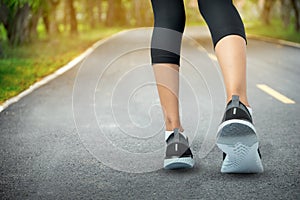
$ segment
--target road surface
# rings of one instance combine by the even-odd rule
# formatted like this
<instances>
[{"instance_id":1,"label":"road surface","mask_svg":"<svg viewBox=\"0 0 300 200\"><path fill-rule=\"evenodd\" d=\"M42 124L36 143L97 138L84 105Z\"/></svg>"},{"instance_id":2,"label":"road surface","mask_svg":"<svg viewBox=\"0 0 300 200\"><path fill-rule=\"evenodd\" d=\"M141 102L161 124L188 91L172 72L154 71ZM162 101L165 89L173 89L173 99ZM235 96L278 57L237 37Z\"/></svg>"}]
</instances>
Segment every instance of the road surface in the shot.
<instances>
[{"instance_id":1,"label":"road surface","mask_svg":"<svg viewBox=\"0 0 300 200\"><path fill-rule=\"evenodd\" d=\"M300 49L249 39L248 44L248 89L249 99L254 110L254 120L260 139L260 145L265 172L261 174L221 174L222 153L213 145L216 127L220 121L224 106L224 89L220 74L207 31L202 28L188 28L183 43L183 51L180 100L183 125L190 139L196 160L196 166L190 170L166 171L161 168L164 154L163 127L158 98L150 65L149 46L151 31L147 29L130 30L117 35L99 45L87 59L69 71L23 98L0 113L0 152L1 158L0 173L0 199L300 199L300 105ZM294 102L285 104L280 97L268 94L271 88ZM259 84L269 87L266 91L259 89Z\"/></svg>"}]
</instances>

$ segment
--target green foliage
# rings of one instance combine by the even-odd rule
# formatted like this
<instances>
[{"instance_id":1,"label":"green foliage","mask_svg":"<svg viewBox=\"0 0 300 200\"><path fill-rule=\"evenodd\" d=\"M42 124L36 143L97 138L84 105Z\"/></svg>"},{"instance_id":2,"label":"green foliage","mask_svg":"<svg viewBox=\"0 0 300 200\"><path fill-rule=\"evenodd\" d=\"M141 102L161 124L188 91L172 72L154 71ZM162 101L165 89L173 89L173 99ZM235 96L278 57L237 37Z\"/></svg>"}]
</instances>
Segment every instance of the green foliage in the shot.
<instances>
[{"instance_id":1,"label":"green foliage","mask_svg":"<svg viewBox=\"0 0 300 200\"><path fill-rule=\"evenodd\" d=\"M33 9L37 9L42 3L42 0L2 0L2 2L10 8L14 9L20 7L24 6L24 4L28 3Z\"/></svg>"},{"instance_id":2,"label":"green foliage","mask_svg":"<svg viewBox=\"0 0 300 200\"><path fill-rule=\"evenodd\" d=\"M4 27L3 24L0 24L0 43L2 40L6 40L7 39L6 36L6 32Z\"/></svg>"}]
</instances>

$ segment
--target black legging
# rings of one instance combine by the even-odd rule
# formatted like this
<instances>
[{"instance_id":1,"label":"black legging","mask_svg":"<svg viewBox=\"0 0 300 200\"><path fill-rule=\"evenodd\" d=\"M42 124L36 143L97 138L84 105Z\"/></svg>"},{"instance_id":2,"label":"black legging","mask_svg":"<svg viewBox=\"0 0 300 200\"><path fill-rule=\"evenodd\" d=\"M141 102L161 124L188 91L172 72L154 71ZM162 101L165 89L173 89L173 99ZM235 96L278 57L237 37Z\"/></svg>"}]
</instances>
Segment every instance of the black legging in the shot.
<instances>
[{"instance_id":1,"label":"black legging","mask_svg":"<svg viewBox=\"0 0 300 200\"><path fill-rule=\"evenodd\" d=\"M159 63L170 63L180 65L180 52L182 36L185 25L185 12L183 0L151 0L154 14L154 27L151 45L151 52L152 64ZM246 37L243 23L239 14L232 2L232 0L198 0L198 4L200 12L208 25L210 30L214 46L218 43L219 40L228 35L238 35L242 37L246 40Z\"/></svg>"}]
</instances>

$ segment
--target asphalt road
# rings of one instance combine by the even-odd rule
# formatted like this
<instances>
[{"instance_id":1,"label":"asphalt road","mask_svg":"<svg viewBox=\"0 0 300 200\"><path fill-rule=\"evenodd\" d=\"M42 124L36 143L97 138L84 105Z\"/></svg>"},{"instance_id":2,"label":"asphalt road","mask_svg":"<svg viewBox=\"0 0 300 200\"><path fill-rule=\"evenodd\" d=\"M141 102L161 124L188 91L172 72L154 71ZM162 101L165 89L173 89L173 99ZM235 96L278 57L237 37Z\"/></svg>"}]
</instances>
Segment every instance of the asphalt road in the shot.
<instances>
[{"instance_id":1,"label":"asphalt road","mask_svg":"<svg viewBox=\"0 0 300 200\"><path fill-rule=\"evenodd\" d=\"M168 171L162 169L164 149L162 117L150 63L149 50L150 30L142 29L128 31L117 35L99 45L95 50L84 62L47 84L41 87L0 113L0 199L300 199L300 163L299 159L300 143L300 59L300 49L254 40L248 40L248 89L249 99L254 110L254 120L260 139L260 145L265 172L261 174L221 174L222 153L214 146L216 127L220 121L224 106L224 89L211 44L208 33L200 27L187 30L183 43L182 56L180 102L184 132L189 136L196 159L196 166L190 170ZM256 84L265 84L293 100L295 104L285 104L258 88ZM197 43L189 37L194 37Z\"/></svg>"}]
</instances>

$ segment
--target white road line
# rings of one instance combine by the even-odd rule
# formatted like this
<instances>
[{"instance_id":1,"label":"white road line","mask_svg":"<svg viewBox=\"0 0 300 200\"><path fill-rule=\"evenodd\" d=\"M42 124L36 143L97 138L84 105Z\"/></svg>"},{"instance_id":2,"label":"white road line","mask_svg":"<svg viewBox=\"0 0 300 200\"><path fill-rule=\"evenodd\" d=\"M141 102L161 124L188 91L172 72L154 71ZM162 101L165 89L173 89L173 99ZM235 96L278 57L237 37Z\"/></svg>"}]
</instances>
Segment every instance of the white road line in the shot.
<instances>
[{"instance_id":1,"label":"white road line","mask_svg":"<svg viewBox=\"0 0 300 200\"><path fill-rule=\"evenodd\" d=\"M217 61L217 58L214 54L208 53L208 57L213 60L216 61Z\"/></svg>"},{"instance_id":2,"label":"white road line","mask_svg":"<svg viewBox=\"0 0 300 200\"><path fill-rule=\"evenodd\" d=\"M275 98L283 103L288 104L295 104L296 102L280 93L276 91L270 87L264 84L257 84L256 86L263 91Z\"/></svg>"}]
</instances>

